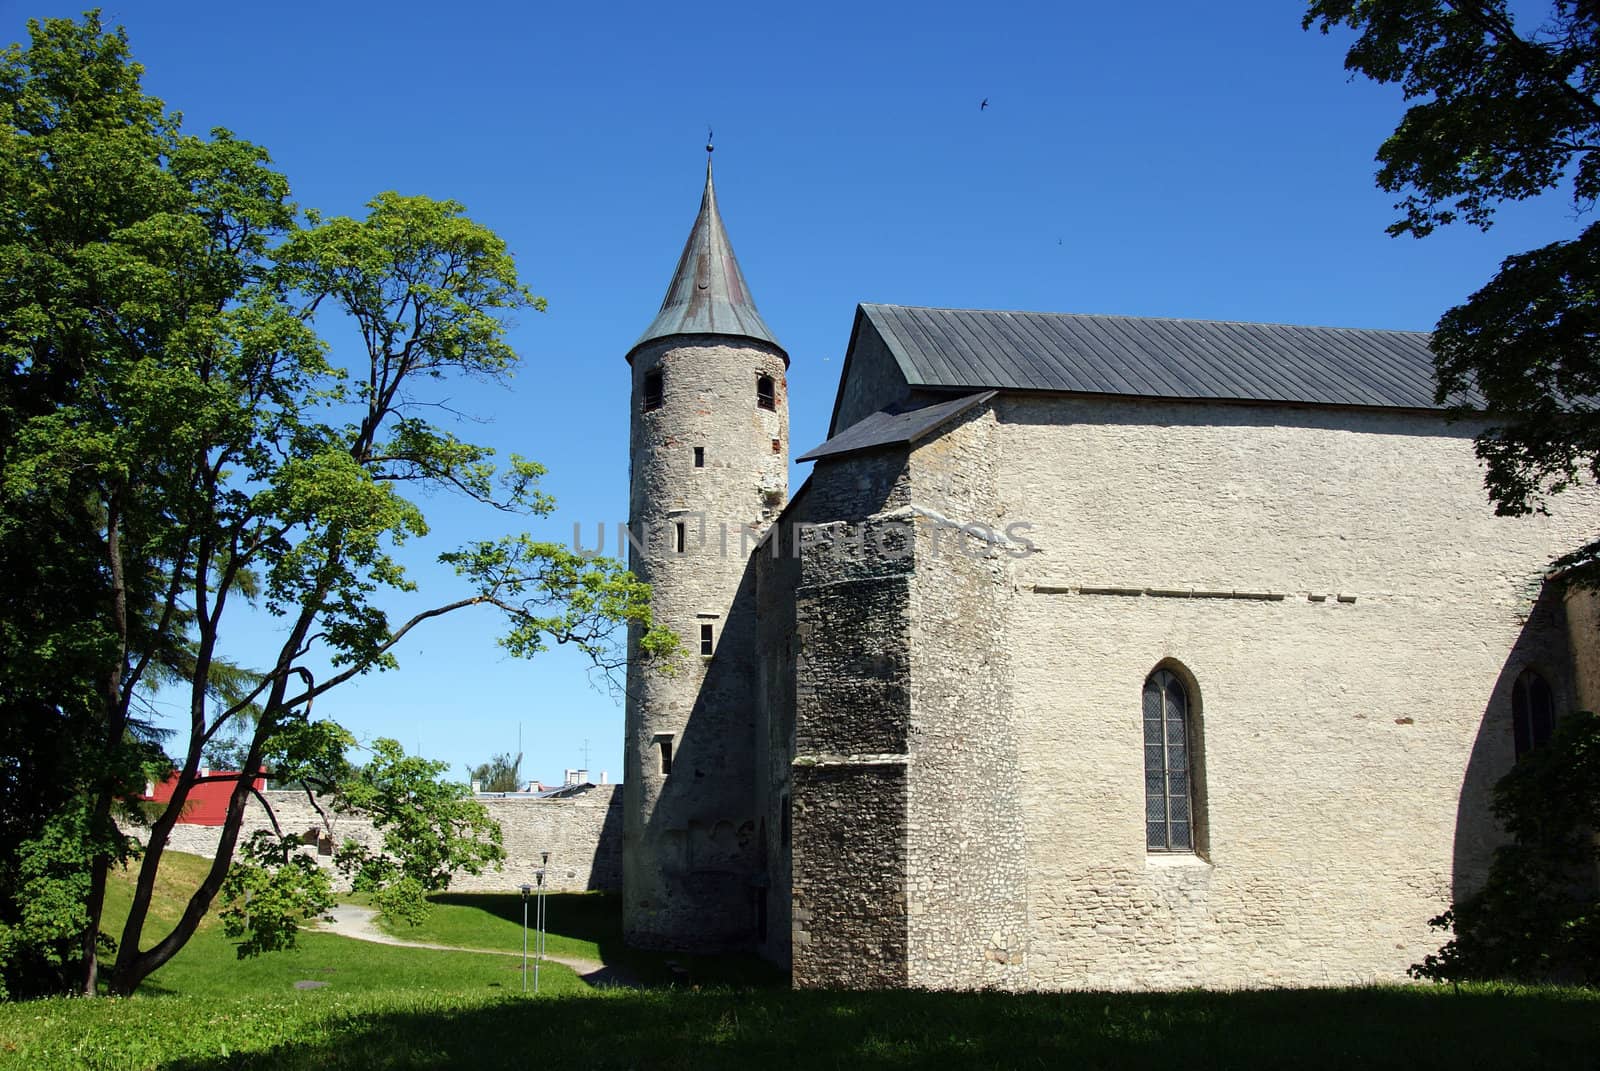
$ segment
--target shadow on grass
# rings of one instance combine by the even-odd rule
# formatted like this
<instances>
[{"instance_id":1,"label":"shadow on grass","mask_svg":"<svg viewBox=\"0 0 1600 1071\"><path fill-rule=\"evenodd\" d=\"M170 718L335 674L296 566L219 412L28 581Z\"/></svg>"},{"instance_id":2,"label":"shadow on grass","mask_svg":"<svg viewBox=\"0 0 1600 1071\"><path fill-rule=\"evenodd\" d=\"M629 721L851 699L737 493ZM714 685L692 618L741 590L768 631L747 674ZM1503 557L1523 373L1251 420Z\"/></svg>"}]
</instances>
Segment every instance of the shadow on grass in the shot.
<instances>
[{"instance_id":1,"label":"shadow on grass","mask_svg":"<svg viewBox=\"0 0 1600 1071\"><path fill-rule=\"evenodd\" d=\"M314 1040L287 1040L265 1050L161 1064L176 1071L258 1068L310 1069L552 1066L682 1068L818 1067L899 1068L914 1065L1121 1068L1433 1067L1592 1067L1600 1041L1600 997L1568 991L1450 993L1446 990L1398 989L1154 994L1057 994L843 993L731 990L634 992L575 998L516 1000L429 1010L330 1010L300 1031Z\"/></svg>"},{"instance_id":2,"label":"shadow on grass","mask_svg":"<svg viewBox=\"0 0 1600 1071\"><path fill-rule=\"evenodd\" d=\"M623 940L620 894L606 892L547 894L548 933L577 940L593 942L598 948L601 961L610 967L619 968L622 975L647 985L682 984L696 985L783 986L788 983L788 974L752 953L708 956L644 951L628 947ZM444 893L428 897L435 905L479 910L521 927L524 908L520 893Z\"/></svg>"},{"instance_id":3,"label":"shadow on grass","mask_svg":"<svg viewBox=\"0 0 1600 1071\"><path fill-rule=\"evenodd\" d=\"M547 916L552 924L551 932L580 940L594 941L603 947L609 942L621 945L621 897L614 893L599 892L595 893L547 893ZM523 919L523 901L519 893L445 893L430 894L429 901L437 905L470 908L480 910L521 926Z\"/></svg>"}]
</instances>

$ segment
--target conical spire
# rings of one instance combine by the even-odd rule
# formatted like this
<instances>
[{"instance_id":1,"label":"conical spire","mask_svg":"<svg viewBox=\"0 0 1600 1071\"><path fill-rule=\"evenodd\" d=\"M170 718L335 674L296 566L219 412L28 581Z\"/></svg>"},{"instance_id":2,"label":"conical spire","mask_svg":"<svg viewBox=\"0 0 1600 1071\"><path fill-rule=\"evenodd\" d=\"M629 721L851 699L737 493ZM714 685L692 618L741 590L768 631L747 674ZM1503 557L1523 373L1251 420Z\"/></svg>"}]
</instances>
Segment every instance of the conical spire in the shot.
<instances>
[{"instance_id":1,"label":"conical spire","mask_svg":"<svg viewBox=\"0 0 1600 1071\"><path fill-rule=\"evenodd\" d=\"M708 155L704 193L700 209L657 317L633 346L629 354L648 341L675 335L704 334L744 337L766 342L782 350L757 310L726 233L717 207L710 159Z\"/></svg>"}]
</instances>

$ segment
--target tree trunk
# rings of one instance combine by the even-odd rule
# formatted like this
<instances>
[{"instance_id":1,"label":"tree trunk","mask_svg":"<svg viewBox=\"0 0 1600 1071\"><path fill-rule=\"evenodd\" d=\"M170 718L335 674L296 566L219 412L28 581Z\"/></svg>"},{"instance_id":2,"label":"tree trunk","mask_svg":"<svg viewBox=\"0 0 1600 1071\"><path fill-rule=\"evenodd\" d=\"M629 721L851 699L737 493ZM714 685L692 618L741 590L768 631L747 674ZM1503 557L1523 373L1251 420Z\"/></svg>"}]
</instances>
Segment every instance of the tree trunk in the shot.
<instances>
[{"instance_id":1,"label":"tree trunk","mask_svg":"<svg viewBox=\"0 0 1600 1071\"><path fill-rule=\"evenodd\" d=\"M199 732L192 733L189 755L174 791L172 803L152 828L151 837L120 946L112 986L117 995L130 995L143 980L178 953L194 933L220 889L232 860L255 772L261 768L266 741L275 731L285 697L289 668L314 618L314 611L304 610L279 654L273 681L229 802L212 866L198 889L192 894L177 925L150 949L140 952L142 929L158 871L160 853L197 773L201 746Z\"/></svg>"},{"instance_id":2,"label":"tree trunk","mask_svg":"<svg viewBox=\"0 0 1600 1071\"><path fill-rule=\"evenodd\" d=\"M91 858L90 891L86 902L87 926L83 936L80 995L90 997L97 995L99 978L98 941L110 860L104 852L98 852ZM91 833L101 825L102 818L109 825L109 797L102 793L91 819Z\"/></svg>"},{"instance_id":3,"label":"tree trunk","mask_svg":"<svg viewBox=\"0 0 1600 1071\"><path fill-rule=\"evenodd\" d=\"M87 917L80 964L81 996L97 995L99 977L98 942L111 857L111 842L114 831L111 816L113 786L111 769L103 768L99 772L88 832L94 851L90 863L90 891L85 907ZM127 599L122 557L120 508L117 496L114 492L107 500L106 558L111 581L111 614L118 641L117 658L107 671L105 684L106 736L106 757L114 755L121 745L126 725L126 709L122 675L128 648Z\"/></svg>"},{"instance_id":4,"label":"tree trunk","mask_svg":"<svg viewBox=\"0 0 1600 1071\"><path fill-rule=\"evenodd\" d=\"M131 995L144 980L178 953L194 934L220 890L230 865L243 820L245 807L253 789L254 772L260 769L262 751L273 721L264 713L232 793L212 865L202 883L190 898L178 923L156 945L145 951L138 951L143 921L142 912L134 931L135 918L130 914L129 927L125 929L110 990L121 997ZM167 831L171 825L165 813L152 831L151 842L135 894L135 905L149 903ZM174 797L185 789L181 778ZM154 866L148 854L152 851L156 854ZM194 771L186 771L187 778L192 780ZM158 846L156 837L159 831L162 843Z\"/></svg>"}]
</instances>

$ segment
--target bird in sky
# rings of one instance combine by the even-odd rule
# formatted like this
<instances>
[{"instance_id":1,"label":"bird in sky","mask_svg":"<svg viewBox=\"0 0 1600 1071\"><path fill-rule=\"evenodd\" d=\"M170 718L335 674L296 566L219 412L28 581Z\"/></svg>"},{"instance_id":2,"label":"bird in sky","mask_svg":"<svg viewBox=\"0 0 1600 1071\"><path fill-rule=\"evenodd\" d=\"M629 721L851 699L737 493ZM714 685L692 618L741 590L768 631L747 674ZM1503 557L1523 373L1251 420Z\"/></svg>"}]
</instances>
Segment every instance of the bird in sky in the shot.
<instances>
[{"instance_id":1,"label":"bird in sky","mask_svg":"<svg viewBox=\"0 0 1600 1071\"><path fill-rule=\"evenodd\" d=\"M984 98L980 104L980 111L986 110L989 105L989 101L988 98Z\"/></svg>"}]
</instances>

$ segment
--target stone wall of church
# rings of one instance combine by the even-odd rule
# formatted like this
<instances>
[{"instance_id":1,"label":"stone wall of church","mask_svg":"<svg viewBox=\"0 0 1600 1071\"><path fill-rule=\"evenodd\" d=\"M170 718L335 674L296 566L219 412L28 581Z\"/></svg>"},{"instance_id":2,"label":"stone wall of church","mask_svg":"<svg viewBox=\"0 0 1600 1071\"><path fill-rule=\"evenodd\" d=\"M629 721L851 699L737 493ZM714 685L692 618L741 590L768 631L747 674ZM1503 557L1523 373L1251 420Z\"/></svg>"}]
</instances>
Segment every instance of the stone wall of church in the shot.
<instances>
[{"instance_id":1,"label":"stone wall of church","mask_svg":"<svg viewBox=\"0 0 1600 1071\"><path fill-rule=\"evenodd\" d=\"M906 888L907 786L905 764L888 759L876 761L862 757L818 758L801 754L793 774L794 853L792 979L796 987L844 989L905 987L909 982Z\"/></svg>"},{"instance_id":2,"label":"stone wall of church","mask_svg":"<svg viewBox=\"0 0 1600 1071\"><path fill-rule=\"evenodd\" d=\"M908 804L906 883L909 983L930 988L1013 988L1026 984L1029 879L1023 813L1013 779L1019 760L1012 699L1014 666L1010 649L995 639L1009 603L1010 546L987 526L996 518L1000 429L986 406L915 449L910 467L916 534L915 570L911 587L909 677L911 704L907 751Z\"/></svg>"},{"instance_id":3,"label":"stone wall of church","mask_svg":"<svg viewBox=\"0 0 1600 1071\"><path fill-rule=\"evenodd\" d=\"M451 880L452 891L507 891L533 881L544 851L551 852L546 872L547 887L555 891L620 890L622 879L622 785L607 785L564 799L479 797L500 827L507 856L502 870L488 870L483 875L458 874ZM263 792L284 834L297 834L306 839L306 851L331 868L334 848L352 839L376 851L381 845L381 835L363 815L336 814L322 807L328 824L302 791L270 790ZM221 828L179 823L172 831L168 844L171 849L207 857L215 856ZM272 830L271 820L259 802L251 798L239 839L241 845L257 830Z\"/></svg>"},{"instance_id":4,"label":"stone wall of church","mask_svg":"<svg viewBox=\"0 0 1600 1071\"><path fill-rule=\"evenodd\" d=\"M785 529L796 540L794 749L790 778L792 819L792 972L796 985L852 988L902 986L908 980L906 891L907 799L906 753L910 706L908 679L911 554L892 516L910 500L903 452L885 452L841 464L823 462L815 471L805 493L803 525ZM855 542L881 540L895 548L890 554L852 553Z\"/></svg>"},{"instance_id":5,"label":"stone wall of church","mask_svg":"<svg viewBox=\"0 0 1600 1071\"><path fill-rule=\"evenodd\" d=\"M910 392L904 376L875 327L859 313L857 321L859 333L849 351L849 367L843 376L829 435L835 434L876 412L904 400Z\"/></svg>"},{"instance_id":6,"label":"stone wall of church","mask_svg":"<svg viewBox=\"0 0 1600 1071\"><path fill-rule=\"evenodd\" d=\"M1594 712L1600 710L1600 593L1593 590L1575 588L1565 592L1564 606L1567 619L1569 643L1572 653L1574 680L1573 708Z\"/></svg>"},{"instance_id":7,"label":"stone wall of church","mask_svg":"<svg viewBox=\"0 0 1600 1071\"><path fill-rule=\"evenodd\" d=\"M1481 881L1500 834L1488 809L1491 785L1511 767L1510 684L1528 666L1550 680L1561 708L1587 703L1600 678L1593 600L1564 599L1543 581L1550 561L1590 536L1600 504L1593 489L1562 495L1549 518L1496 518L1484 496L1469 427L1424 414L1134 401L1004 397L920 444L819 463L797 519L804 519L794 607L793 978L798 986L1117 988L1339 984L1394 980L1442 942L1426 921ZM1196 852L1146 851L1141 688L1157 665L1172 668L1188 685L1195 741ZM914 525L912 554L882 552ZM983 546L951 534L957 525L980 525Z\"/></svg>"},{"instance_id":8,"label":"stone wall of church","mask_svg":"<svg viewBox=\"0 0 1600 1071\"><path fill-rule=\"evenodd\" d=\"M799 560L793 555L792 524L806 520L808 495L805 491L787 507L773 531L771 544L756 555L758 685L756 697L756 811L760 823L764 869L764 909L758 934L757 952L781 967L790 967L792 932L792 797L791 762L795 753L796 652L797 648L795 591L799 580Z\"/></svg>"},{"instance_id":9,"label":"stone wall of church","mask_svg":"<svg viewBox=\"0 0 1600 1071\"><path fill-rule=\"evenodd\" d=\"M1442 941L1426 920L1481 880L1498 833L1488 811L1488 789L1511 765L1510 684L1530 664L1547 675L1564 707L1576 698L1561 600L1539 594L1548 562L1592 534L1600 503L1590 489L1561 496L1551 517L1496 518L1485 498L1468 428L1426 415L1221 405L1003 397L998 401L997 500L1004 519L1029 522L1037 553L1017 563L992 645L1011 652L1018 765L1007 781L1026 817L1029 920L1027 984L1046 988L1338 984L1397 979ZM1140 692L1146 676L1160 663L1182 666L1204 740L1202 853L1148 853L1145 846Z\"/></svg>"},{"instance_id":10,"label":"stone wall of church","mask_svg":"<svg viewBox=\"0 0 1600 1071\"><path fill-rule=\"evenodd\" d=\"M1009 556L1002 541L970 537L958 527L969 518L994 518L997 423L984 409L909 455L900 447L819 464L801 502L783 520L798 542L795 599L793 818L793 979L800 986L1018 987L1026 982L1027 862L1020 798L1006 786L1018 761L1010 695L1011 660L993 638L1009 592Z\"/></svg>"}]
</instances>

